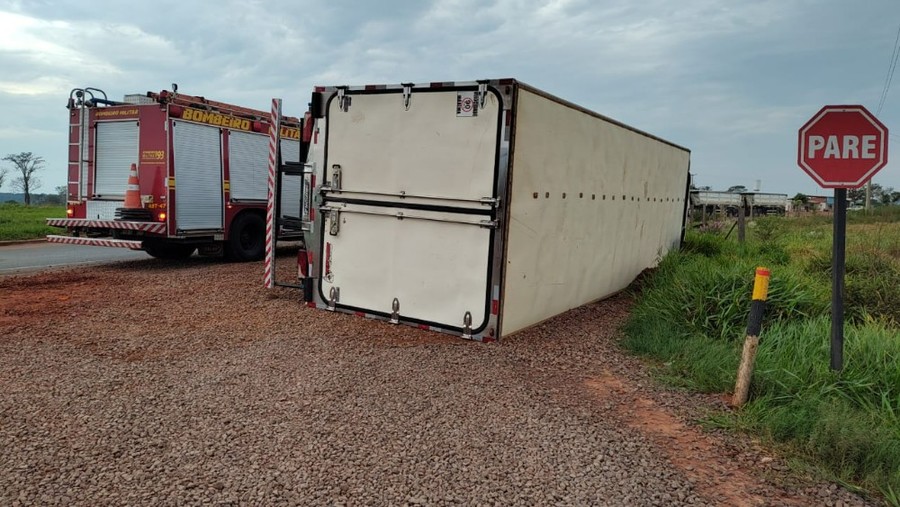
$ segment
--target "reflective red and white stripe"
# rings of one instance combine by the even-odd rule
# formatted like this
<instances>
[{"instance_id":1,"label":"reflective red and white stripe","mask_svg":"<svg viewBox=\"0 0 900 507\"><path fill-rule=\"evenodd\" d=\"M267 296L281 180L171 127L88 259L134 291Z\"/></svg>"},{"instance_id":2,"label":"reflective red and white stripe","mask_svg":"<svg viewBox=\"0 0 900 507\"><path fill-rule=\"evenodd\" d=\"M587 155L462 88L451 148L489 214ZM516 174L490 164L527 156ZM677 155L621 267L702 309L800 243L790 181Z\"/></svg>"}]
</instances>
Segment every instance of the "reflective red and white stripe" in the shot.
<instances>
[{"instance_id":1,"label":"reflective red and white stripe","mask_svg":"<svg viewBox=\"0 0 900 507\"><path fill-rule=\"evenodd\" d=\"M160 234L164 233L166 229L166 223L105 220L71 219L47 219L47 224L51 226L62 227L73 227L100 228L129 230Z\"/></svg>"},{"instance_id":2,"label":"reflective red and white stripe","mask_svg":"<svg viewBox=\"0 0 900 507\"><path fill-rule=\"evenodd\" d=\"M69 244L91 246L112 247L127 248L137 250L142 249L142 242L137 240L123 240L113 239L91 238L76 237L52 235L48 235L46 240L51 243Z\"/></svg>"},{"instance_id":3,"label":"reflective red and white stripe","mask_svg":"<svg viewBox=\"0 0 900 507\"><path fill-rule=\"evenodd\" d=\"M280 128L282 99L272 99L270 128L269 136L268 185L265 248L265 262L264 283L266 288L274 288L274 275L273 271L274 259L274 228L275 224L274 207L275 185L278 139Z\"/></svg>"}]
</instances>

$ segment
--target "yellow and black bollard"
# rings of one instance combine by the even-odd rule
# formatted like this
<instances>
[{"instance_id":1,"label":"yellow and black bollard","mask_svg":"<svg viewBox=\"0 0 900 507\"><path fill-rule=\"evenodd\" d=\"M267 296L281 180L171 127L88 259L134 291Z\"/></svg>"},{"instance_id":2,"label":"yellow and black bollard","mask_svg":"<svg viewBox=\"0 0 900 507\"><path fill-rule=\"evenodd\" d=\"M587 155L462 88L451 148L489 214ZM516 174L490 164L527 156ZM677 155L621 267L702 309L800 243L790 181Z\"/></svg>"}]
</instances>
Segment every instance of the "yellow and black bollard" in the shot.
<instances>
[{"instance_id":1,"label":"yellow and black bollard","mask_svg":"<svg viewBox=\"0 0 900 507\"><path fill-rule=\"evenodd\" d=\"M757 267L753 288L751 308L743 350L734 393L731 406L740 407L747 401L754 363L758 347L762 322L769 285L770 271L764 267Z\"/></svg>"}]
</instances>

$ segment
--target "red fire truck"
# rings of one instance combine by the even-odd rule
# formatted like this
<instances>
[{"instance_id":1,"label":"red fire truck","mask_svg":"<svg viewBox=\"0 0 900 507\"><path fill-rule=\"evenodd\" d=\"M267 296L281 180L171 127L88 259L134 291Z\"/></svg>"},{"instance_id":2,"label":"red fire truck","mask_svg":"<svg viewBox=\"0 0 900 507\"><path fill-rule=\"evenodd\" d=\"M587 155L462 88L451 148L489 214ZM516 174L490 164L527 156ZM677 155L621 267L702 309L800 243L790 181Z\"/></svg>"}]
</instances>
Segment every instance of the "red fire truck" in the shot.
<instances>
[{"instance_id":1,"label":"red fire truck","mask_svg":"<svg viewBox=\"0 0 900 507\"><path fill-rule=\"evenodd\" d=\"M73 89L68 100L69 134L67 218L48 219L48 225L67 228L69 235L48 235L48 242L141 249L154 257L170 259L187 258L199 249L200 255L222 255L236 261L260 260L264 253L270 113L178 93L175 84L172 91L125 96L123 102L109 100L104 92L95 88ZM278 233L281 239L303 238L300 229L283 225L299 221L302 176L279 173L280 208ZM282 119L280 134L281 163L305 161L308 138L303 140L301 120L288 117ZM123 206L132 164L137 168L140 206L128 208Z\"/></svg>"}]
</instances>

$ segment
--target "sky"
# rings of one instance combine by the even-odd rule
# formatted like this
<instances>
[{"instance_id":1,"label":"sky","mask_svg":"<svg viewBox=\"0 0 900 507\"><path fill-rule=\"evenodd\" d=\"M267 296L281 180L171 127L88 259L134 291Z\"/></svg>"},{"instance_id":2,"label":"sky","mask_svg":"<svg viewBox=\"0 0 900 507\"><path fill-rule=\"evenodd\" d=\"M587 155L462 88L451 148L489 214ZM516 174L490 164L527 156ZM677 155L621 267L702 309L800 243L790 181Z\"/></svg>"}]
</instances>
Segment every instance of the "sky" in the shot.
<instances>
[{"instance_id":1,"label":"sky","mask_svg":"<svg viewBox=\"0 0 900 507\"><path fill-rule=\"evenodd\" d=\"M723 190L734 185L788 194L829 195L796 165L798 129L825 104L862 104L875 114L882 97L900 24L900 0L545 0L412 0L240 1L0 0L0 155L29 151L46 159L38 192L51 192L66 181L67 131L66 101L72 88L97 87L119 101L123 95L168 89L177 82L180 92L267 111L271 97L283 98L285 114L301 117L314 85L365 85L512 77L607 116L689 148L695 184ZM878 118L891 130L889 150L900 150L900 76L897 72ZM899 152L873 181L900 190L900 156ZM0 191L13 191L8 181Z\"/></svg>"}]
</instances>

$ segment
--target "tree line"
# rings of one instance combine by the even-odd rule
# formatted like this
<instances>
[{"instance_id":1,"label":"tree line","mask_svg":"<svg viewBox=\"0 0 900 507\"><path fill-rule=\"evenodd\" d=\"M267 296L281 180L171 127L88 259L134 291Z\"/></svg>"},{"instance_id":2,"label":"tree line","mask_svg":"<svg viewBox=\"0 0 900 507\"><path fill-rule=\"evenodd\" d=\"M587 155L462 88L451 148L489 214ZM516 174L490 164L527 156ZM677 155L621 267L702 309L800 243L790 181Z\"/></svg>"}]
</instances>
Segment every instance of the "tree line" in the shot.
<instances>
[{"instance_id":1,"label":"tree line","mask_svg":"<svg viewBox=\"0 0 900 507\"><path fill-rule=\"evenodd\" d=\"M877 183L872 183L870 200L874 204L887 205L900 204L900 191L896 191L890 186L885 187ZM851 206L865 206L866 200L866 189L865 186L855 189L848 189L847 198ZM809 203L809 196L802 193L798 193L791 199L796 205L801 206Z\"/></svg>"}]
</instances>

